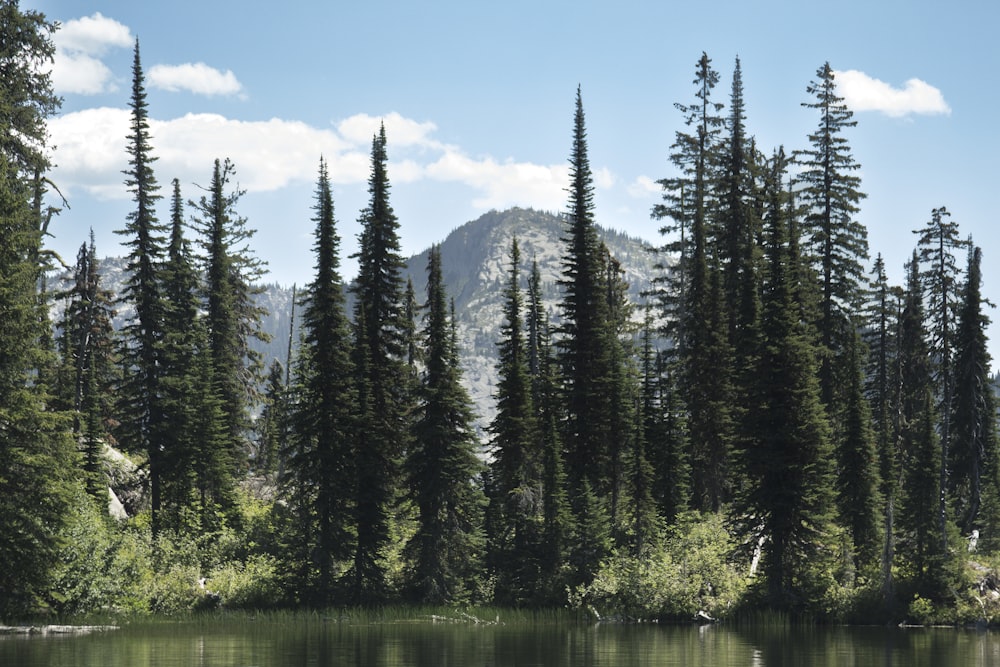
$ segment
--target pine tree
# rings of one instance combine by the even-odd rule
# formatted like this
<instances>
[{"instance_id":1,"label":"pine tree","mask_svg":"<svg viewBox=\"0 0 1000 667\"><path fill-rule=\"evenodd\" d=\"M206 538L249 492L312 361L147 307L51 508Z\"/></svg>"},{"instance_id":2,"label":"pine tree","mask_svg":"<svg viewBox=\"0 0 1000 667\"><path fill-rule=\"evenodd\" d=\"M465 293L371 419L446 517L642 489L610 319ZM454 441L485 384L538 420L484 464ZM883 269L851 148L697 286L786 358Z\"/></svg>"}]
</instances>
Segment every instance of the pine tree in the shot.
<instances>
[{"instance_id":1,"label":"pine tree","mask_svg":"<svg viewBox=\"0 0 1000 667\"><path fill-rule=\"evenodd\" d=\"M601 253L594 222L593 180L588 156L585 123L581 92L577 89L570 171L568 226L561 284L563 290L561 335L559 342L565 397L566 418L563 430L569 497L574 516L578 538L573 544L580 549L574 556L578 583L589 583L609 544L607 508L601 500L609 496L610 416L606 399L609 394L612 371L609 351L611 346L606 288L603 282Z\"/></svg>"},{"instance_id":2,"label":"pine tree","mask_svg":"<svg viewBox=\"0 0 1000 667\"><path fill-rule=\"evenodd\" d=\"M982 273L981 269L982 251L970 243L968 262L955 338L954 390L951 409L953 416L952 432L953 437L951 491L959 524L965 534L970 534L980 519L984 486L990 486L991 478L988 471L996 470L998 464L995 417L996 403L989 376L990 360L985 332L990 321L983 311L983 301L981 293ZM991 488L990 492L996 495L997 489Z\"/></svg>"},{"instance_id":3,"label":"pine tree","mask_svg":"<svg viewBox=\"0 0 1000 667\"><path fill-rule=\"evenodd\" d=\"M716 510L731 497L730 456L734 437L731 332L723 278L720 274L720 252L729 269L739 269L744 255L734 247L741 244L746 212L738 198L745 186L743 168L741 81L734 81L735 107L728 165L729 182L724 184L720 176L721 146L719 136L726 122L719 114L723 105L713 102L711 95L720 78L704 52L695 69L696 102L690 105L675 104L691 131L677 132L671 159L681 175L660 181L664 188L664 204L654 209L654 217L668 217L675 223L661 231L680 231L680 242L670 247L680 252L674 295L667 298L667 315L674 341L687 419L691 492L691 505L697 509ZM720 209L727 222L715 226L712 214ZM719 207L720 183L727 191ZM714 243L721 235L723 243Z\"/></svg>"},{"instance_id":4,"label":"pine tree","mask_svg":"<svg viewBox=\"0 0 1000 667\"><path fill-rule=\"evenodd\" d=\"M534 595L538 577L535 563L542 503L539 433L532 396L532 386L523 326L523 301L520 284L520 250L516 237L511 242L510 277L504 292L504 321L498 346L498 381L495 395L497 412L490 426L492 455L490 502L491 530L488 536L490 541L490 560L497 575L496 601L506 604L520 604Z\"/></svg>"},{"instance_id":5,"label":"pine tree","mask_svg":"<svg viewBox=\"0 0 1000 667\"><path fill-rule=\"evenodd\" d=\"M261 413L256 425L257 440L254 458L254 473L262 475L271 475L277 471L280 454L284 447L287 434L287 403L288 393L285 381L286 371L285 366L275 358L271 364L265 383Z\"/></svg>"},{"instance_id":6,"label":"pine tree","mask_svg":"<svg viewBox=\"0 0 1000 667\"><path fill-rule=\"evenodd\" d=\"M883 599L887 602L892 601L894 584L892 564L895 558L896 506L901 474L899 448L899 422L898 417L899 395L898 359L899 301L898 288L891 287L887 280L883 258L879 253L872 269L873 279L870 285L872 300L868 311L865 343L869 350L866 395L872 410L872 427L874 434L879 467L879 492L883 500L882 517L882 556Z\"/></svg>"},{"instance_id":7,"label":"pine tree","mask_svg":"<svg viewBox=\"0 0 1000 667\"><path fill-rule=\"evenodd\" d=\"M208 540L218 535L225 524L232 525L239 520L233 511L236 506L235 486L233 472L238 466L233 457L225 403L217 377L207 318L199 318L192 329L193 343L196 353L189 371L189 384L191 388L187 405L187 420L190 425L185 450L190 454L184 458L190 467L183 471L188 475L182 482L180 490L188 493L186 502L178 495L179 528L193 532L203 540Z\"/></svg>"},{"instance_id":8,"label":"pine tree","mask_svg":"<svg viewBox=\"0 0 1000 667\"><path fill-rule=\"evenodd\" d=\"M75 490L73 478L78 467L67 417L45 409L51 398L39 371L52 363L41 343L49 329L47 311L37 289L41 276L39 261L42 239L37 206L32 206L36 182L49 166L45 124L60 102L52 90L49 67L54 51L51 36L56 27L39 12L22 12L16 2L0 2L0 60L3 64L3 104L0 113L0 313L0 422L4 431L0 443L0 564L0 616L7 617L36 612L55 568Z\"/></svg>"},{"instance_id":9,"label":"pine tree","mask_svg":"<svg viewBox=\"0 0 1000 667\"><path fill-rule=\"evenodd\" d=\"M303 509L312 525L301 527L306 533L313 562L314 576L303 582L311 602L328 605L332 600L335 568L350 558L351 463L356 425L353 371L350 355L352 340L346 309L343 283L339 271L340 238L337 233L331 186L325 162L321 160L314 207L316 274L302 296L302 342L295 376L297 400L291 417L296 455L290 463L298 497L307 499L308 507Z\"/></svg>"},{"instance_id":10,"label":"pine tree","mask_svg":"<svg viewBox=\"0 0 1000 667\"><path fill-rule=\"evenodd\" d=\"M40 274L34 258L41 240L27 203L27 187L13 172L12 156L0 154L0 309L4 314L0 321L0 422L3 426L3 436L0 440L0 530L5 537L0 541L0 614L7 615L34 610L56 563L62 537L60 531L70 511L75 473L78 468L68 421L44 409L49 390L36 382L37 370L46 360L38 342L48 321L35 291Z\"/></svg>"},{"instance_id":11,"label":"pine tree","mask_svg":"<svg viewBox=\"0 0 1000 667\"><path fill-rule=\"evenodd\" d=\"M527 299L526 328L527 365L531 381L531 398L536 411L540 412L542 407L541 403L542 367L545 360L544 356L545 346L548 339L548 321L543 300L541 276L537 260L533 258L528 281Z\"/></svg>"},{"instance_id":12,"label":"pine tree","mask_svg":"<svg viewBox=\"0 0 1000 667\"><path fill-rule=\"evenodd\" d=\"M82 245L77 257L73 286L69 293L70 300L65 312L60 346L64 361L62 408L73 411L74 417L73 432L84 454L84 476L88 492L101 504L107 500L107 490L100 464L103 445L109 439L108 428L114 417L114 408L110 398L119 381L112 320L115 314L110 291L102 289L93 232L89 244Z\"/></svg>"},{"instance_id":13,"label":"pine tree","mask_svg":"<svg viewBox=\"0 0 1000 667\"><path fill-rule=\"evenodd\" d=\"M389 542L389 509L395 498L398 460L406 449L407 423L410 397L409 384L398 380L407 376L405 334L407 327L403 298L403 262L398 234L399 223L390 204L385 130L383 125L373 140L369 184L370 203L362 212L359 221L362 227L357 256L360 271L353 290L355 296L354 319L356 346L355 371L361 414L355 454L355 526L357 543L352 574L354 602L369 604L380 602L386 594L384 551Z\"/></svg>"},{"instance_id":14,"label":"pine tree","mask_svg":"<svg viewBox=\"0 0 1000 667\"><path fill-rule=\"evenodd\" d=\"M684 317L690 272L688 266L695 240L692 233L698 220L704 229L708 225L708 213L715 208L714 201L718 161L718 137L726 121L718 115L724 106L712 101L711 95L720 78L712 66L710 58L703 52L696 66L695 79L697 101L690 105L675 104L692 132L677 132L670 159L680 173L676 177L665 178L658 181L663 189L663 202L653 207L653 218L669 220L660 229L661 235L674 237L658 251L678 256L676 268L656 283L660 286L658 296L668 317L667 329L677 340L678 351L682 353L687 336L683 333Z\"/></svg>"},{"instance_id":15,"label":"pine tree","mask_svg":"<svg viewBox=\"0 0 1000 667\"><path fill-rule=\"evenodd\" d=\"M209 463L198 458L197 453L203 445L201 433L196 433L193 424L203 407L195 398L203 390L197 385L201 370L197 366L206 359L198 344L199 329L205 327L199 316L199 291L201 286L189 243L184 234L184 205L178 178L172 181L170 232L166 259L159 270L164 306L162 339L158 348L160 400L165 421L171 426L158 437L162 464L161 481L162 525L182 534L197 533L197 512L190 511L198 503L196 475Z\"/></svg>"},{"instance_id":16,"label":"pine tree","mask_svg":"<svg viewBox=\"0 0 1000 667\"><path fill-rule=\"evenodd\" d=\"M730 327L730 344L735 348L741 347L740 340L746 336L746 329L753 326L755 320L756 270L760 224L754 204L754 189L752 147L746 136L744 102L741 63L737 57L733 75L729 114L727 124L728 131L720 187L720 203L717 222L718 250L723 273L723 283Z\"/></svg>"},{"instance_id":17,"label":"pine tree","mask_svg":"<svg viewBox=\"0 0 1000 667\"><path fill-rule=\"evenodd\" d=\"M905 559L912 584L917 594L932 600L942 600L947 594L947 545L942 544L938 514L941 447L936 427L937 417L934 407L932 375L925 325L925 318L918 258L915 251L907 267L908 271L905 302L900 322L900 375L901 382L900 419L902 467L904 471L902 487L902 505L898 523L907 547L900 555Z\"/></svg>"},{"instance_id":18,"label":"pine tree","mask_svg":"<svg viewBox=\"0 0 1000 667\"><path fill-rule=\"evenodd\" d=\"M800 320L795 268L799 261L790 242L788 215L774 185L781 182L785 163L778 155L772 166L771 184L772 200L767 214L768 242L768 272L763 295L762 338L763 347L759 355L758 383L751 407L755 418L756 442L744 451L744 467L749 481L740 504L754 543L761 536L765 537L764 576L769 604L779 607L793 606L797 600L814 598L818 593L805 587L822 589L824 582L819 576L827 559L823 552L831 536L834 499L829 433L816 378L817 363L811 337Z\"/></svg>"},{"instance_id":19,"label":"pine tree","mask_svg":"<svg viewBox=\"0 0 1000 667\"><path fill-rule=\"evenodd\" d=\"M953 252L967 245L958 235L958 224L950 219L950 214L945 207L932 209L931 219L923 229L913 231L918 234L917 257L923 267L920 276L929 312L929 350L932 360L932 373L937 413L940 419L940 443L942 454L939 470L939 491L938 516L942 540L947 541L946 523L948 519L946 507L951 441L951 409L955 387L952 367L955 344L955 325L960 298L960 272Z\"/></svg>"},{"instance_id":20,"label":"pine tree","mask_svg":"<svg viewBox=\"0 0 1000 667\"><path fill-rule=\"evenodd\" d=\"M690 467L688 463L688 434L686 415L677 380L676 362L662 351L654 355L647 381L651 404L646 421L646 438L650 444L648 458L653 471L652 494L658 506L660 515L668 525L673 524L679 515L689 508L690 496Z\"/></svg>"},{"instance_id":21,"label":"pine tree","mask_svg":"<svg viewBox=\"0 0 1000 667\"><path fill-rule=\"evenodd\" d=\"M860 191L860 179L855 173L861 167L853 159L844 131L856 125L851 111L837 93L834 72L828 62L817 70L817 80L810 83L806 90L816 101L801 103L804 107L817 110L820 118L816 131L808 136L811 148L797 152L796 160L802 169L799 177L802 187L799 196L807 212L805 218L806 252L816 269L820 282L820 311L817 326L823 351L820 380L823 400L830 414L836 416L841 410L842 400L836 396L836 386L844 386L834 370L841 368L850 373L840 355L846 352L853 332L852 314L857 311L863 297L864 263L868 256L867 230L855 218L865 194Z\"/></svg>"},{"instance_id":22,"label":"pine tree","mask_svg":"<svg viewBox=\"0 0 1000 667\"><path fill-rule=\"evenodd\" d=\"M559 427L562 416L556 359L552 347L550 329L542 298L542 282L537 260L533 260L528 285L527 340L529 373L531 380L532 401L538 431L541 460L542 528L541 546L538 556L540 583L535 600L538 604L551 605L563 599L565 591L564 567L566 563L572 519L566 492L567 485Z\"/></svg>"},{"instance_id":23,"label":"pine tree","mask_svg":"<svg viewBox=\"0 0 1000 667\"><path fill-rule=\"evenodd\" d=\"M123 327L123 378L122 435L118 438L128 450L145 452L148 458L153 532L158 532L163 463L161 459L161 438L169 426L160 403L159 350L162 339L165 306L159 272L164 256L164 226L158 221L155 211L159 188L152 168L156 158L152 153L144 78L137 39L133 55L130 124L126 150L129 156L129 167L125 172L125 184L133 198L135 209L128 214L125 227L117 232L126 238L122 244L129 249L125 270L128 278L120 294L121 301L134 307L135 317Z\"/></svg>"},{"instance_id":24,"label":"pine tree","mask_svg":"<svg viewBox=\"0 0 1000 667\"><path fill-rule=\"evenodd\" d=\"M406 461L409 492L418 510L418 527L407 548L413 562L411 586L414 598L423 603L442 604L468 599L470 582L480 563L482 548L481 517L484 500L481 489L474 484L482 466L476 455L477 444L471 400L462 386L453 313L450 319L442 276L440 249L434 246L429 255L425 325L422 331L426 365L421 381L412 449Z\"/></svg>"},{"instance_id":25,"label":"pine tree","mask_svg":"<svg viewBox=\"0 0 1000 667\"><path fill-rule=\"evenodd\" d=\"M847 358L852 369L858 369L849 377L850 384L845 390L845 418L843 444L839 452L838 501L841 521L852 538L855 567L866 568L875 564L879 555L880 535L877 522L881 511L880 478L880 466L875 437L872 428L871 408L864 393L864 385L861 370L861 337L856 336L848 351Z\"/></svg>"},{"instance_id":26,"label":"pine tree","mask_svg":"<svg viewBox=\"0 0 1000 667\"><path fill-rule=\"evenodd\" d=\"M3 36L0 48L4 69L3 87L4 105L0 120L3 130L0 134L0 150L6 162L7 178L23 179L25 184L24 197L34 198L35 218L37 222L40 203L32 190L38 188L50 166L48 147L47 119L56 113L61 105L61 98L53 92L51 78L51 66L55 52L52 36L59 26L40 12L21 9L16 1L4 0L0 5L0 32Z\"/></svg>"},{"instance_id":27,"label":"pine tree","mask_svg":"<svg viewBox=\"0 0 1000 667\"><path fill-rule=\"evenodd\" d=\"M636 352L633 340L637 332L632 320L633 306L628 296L628 285L621 263L612 256L606 245L602 243L601 248L608 313L609 362L611 373L607 400L611 408L610 416L609 479L611 496L609 517L616 543L635 546L643 542L653 529L655 513L651 497L651 472L646 456L642 422L639 409L640 393L638 368L635 362Z\"/></svg>"},{"instance_id":28,"label":"pine tree","mask_svg":"<svg viewBox=\"0 0 1000 667\"><path fill-rule=\"evenodd\" d=\"M709 263L706 239L701 226L696 220L693 233L695 238L693 254L689 264L691 270L687 293L685 323L682 327L684 338L679 361L683 380L682 390L687 412L688 442L690 447L688 458L691 471L691 504L697 510L717 511L731 498L732 486L731 458L735 437L732 349L729 345L724 299L718 267Z\"/></svg>"},{"instance_id":29,"label":"pine tree","mask_svg":"<svg viewBox=\"0 0 1000 667\"><path fill-rule=\"evenodd\" d=\"M245 472L249 427L249 403L256 395L261 368L260 356L250 345L251 337L266 342L267 336L259 329L263 310L254 300L262 290L257 286L264 272L263 263L252 255L248 244L254 233L246 224L246 220L235 211L243 190L227 191L236 168L228 159L223 162L216 158L210 183L201 199L189 203L195 208L195 225L202 235L200 242L204 252L205 323L210 353L212 378L223 416L223 451L213 458L223 467L211 473L218 485L210 494L226 512L232 509L224 499L230 495L234 476Z\"/></svg>"},{"instance_id":30,"label":"pine tree","mask_svg":"<svg viewBox=\"0 0 1000 667\"><path fill-rule=\"evenodd\" d=\"M658 444L660 433L658 427L662 420L659 402L656 393L656 362L657 352L654 348L653 337L653 323L651 307L647 303L643 326L641 330L641 345L639 352L638 383L635 410L635 433L632 450L629 457L627 476L630 480L630 497L633 549L635 553L642 553L657 523L656 474L654 450Z\"/></svg>"}]
</instances>

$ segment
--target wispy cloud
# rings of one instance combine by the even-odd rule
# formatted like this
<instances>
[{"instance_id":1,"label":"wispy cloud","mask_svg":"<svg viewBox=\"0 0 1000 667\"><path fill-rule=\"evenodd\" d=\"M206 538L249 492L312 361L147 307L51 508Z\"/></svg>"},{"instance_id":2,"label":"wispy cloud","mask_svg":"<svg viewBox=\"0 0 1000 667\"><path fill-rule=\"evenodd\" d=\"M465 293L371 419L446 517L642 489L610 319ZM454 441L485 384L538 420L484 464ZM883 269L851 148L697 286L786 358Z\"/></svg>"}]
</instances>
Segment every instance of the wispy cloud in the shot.
<instances>
[{"instance_id":1,"label":"wispy cloud","mask_svg":"<svg viewBox=\"0 0 1000 667\"><path fill-rule=\"evenodd\" d=\"M396 112L392 112L383 116L379 116L362 113L353 115L336 123L337 131L346 139L357 145L362 146L370 144L374 135L378 132L380 125L384 123L387 135L391 136L393 144L397 146L407 146L418 145L436 147L441 145L429 136L438 129L434 122L426 121L422 122L407 118Z\"/></svg>"},{"instance_id":2,"label":"wispy cloud","mask_svg":"<svg viewBox=\"0 0 1000 667\"><path fill-rule=\"evenodd\" d=\"M648 198L650 195L662 193L662 187L652 178L644 175L640 175L626 188L629 195L635 198Z\"/></svg>"},{"instance_id":3,"label":"wispy cloud","mask_svg":"<svg viewBox=\"0 0 1000 667\"><path fill-rule=\"evenodd\" d=\"M184 183L201 183L206 181L215 158L230 157L236 164L240 186L257 191L275 191L294 182L311 182L315 177L316 164L321 153L329 157L331 177L344 182L362 181L367 175L368 152L357 150L331 130L316 129L300 122L276 119L250 122L233 120L217 114L192 114L169 120L150 119L150 131L156 172L162 184L176 177ZM122 184L122 171L127 168L126 139L130 114L127 109L101 107L65 114L50 120L49 129L54 144L55 176L61 186L69 191L82 190L102 199L122 199L130 196Z\"/></svg>"},{"instance_id":4,"label":"wispy cloud","mask_svg":"<svg viewBox=\"0 0 1000 667\"><path fill-rule=\"evenodd\" d=\"M940 90L917 78L908 79L903 88L895 88L890 84L870 76L858 70L835 71L835 79L839 93L844 99L849 108L855 111L877 111L892 117L902 117L912 114L936 115L943 114L950 114L951 110Z\"/></svg>"},{"instance_id":5,"label":"wispy cloud","mask_svg":"<svg viewBox=\"0 0 1000 667\"><path fill-rule=\"evenodd\" d=\"M437 181L462 183L480 192L472 201L474 207L484 209L501 208L517 204L546 209L557 209L564 203L566 198L565 189L569 182L568 167L564 165L540 165L510 160L498 161L491 157L471 158L456 147L448 147L439 158L427 166L426 173L429 178Z\"/></svg>"},{"instance_id":6,"label":"wispy cloud","mask_svg":"<svg viewBox=\"0 0 1000 667\"><path fill-rule=\"evenodd\" d=\"M55 34L53 38L56 49L52 72L53 88L57 93L91 95L117 90L112 71L99 59L115 48L126 48L132 45L134 40L128 27L98 12L90 16L67 21Z\"/></svg>"},{"instance_id":7,"label":"wispy cloud","mask_svg":"<svg viewBox=\"0 0 1000 667\"><path fill-rule=\"evenodd\" d=\"M231 69L224 72L200 62L175 65L155 65L147 72L147 78L151 86L172 92L185 91L208 96L227 95L238 95L243 93L243 87Z\"/></svg>"},{"instance_id":8,"label":"wispy cloud","mask_svg":"<svg viewBox=\"0 0 1000 667\"><path fill-rule=\"evenodd\" d=\"M301 122L278 119L266 121L239 121L216 114L189 114L170 120L150 120L151 139L158 177L162 184L177 176L184 183L204 183L215 157L230 157L236 165L240 186L252 191L274 191L295 183L312 183L320 153L326 160L334 184L364 183L370 175L370 142L380 123L385 122L390 154L390 178L399 184L432 181L464 184L473 190L471 205L482 210L518 205L557 210L565 203L569 169L565 163L546 165L469 155L457 146L446 144L433 137L438 128L433 122L412 120L394 112L383 116L360 114L335 122L331 128L317 128ZM65 114L50 121L50 132L55 146L56 180L65 191L83 190L102 199L126 199L129 195L122 183L121 171L127 168L125 141L128 132L129 110L103 107ZM597 170L595 180L599 187L611 187L617 179L606 169Z\"/></svg>"}]
</instances>

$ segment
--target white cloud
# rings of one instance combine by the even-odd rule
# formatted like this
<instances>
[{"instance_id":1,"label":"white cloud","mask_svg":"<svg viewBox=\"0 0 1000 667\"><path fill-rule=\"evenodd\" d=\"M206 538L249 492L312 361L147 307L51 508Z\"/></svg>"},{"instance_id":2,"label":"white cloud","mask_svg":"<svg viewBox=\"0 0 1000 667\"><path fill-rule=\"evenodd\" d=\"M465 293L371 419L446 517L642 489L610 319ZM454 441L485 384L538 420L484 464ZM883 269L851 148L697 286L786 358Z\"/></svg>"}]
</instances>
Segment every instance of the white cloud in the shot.
<instances>
[{"instance_id":1,"label":"white cloud","mask_svg":"<svg viewBox=\"0 0 1000 667\"><path fill-rule=\"evenodd\" d=\"M334 128L320 129L301 122L276 119L249 122L230 119L219 114L189 114L170 120L150 119L150 131L157 178L163 188L176 176L186 189L190 183L206 184L215 158L232 158L239 186L252 192L275 191L292 184L313 183L320 153L326 158L333 185L365 183L369 177L371 134L384 117L390 150L389 172L392 183L413 183L427 180L465 185L472 190L471 207L484 210L518 205L556 211L565 205L569 180L568 164L543 165L509 159L500 161L490 156L471 157L458 147L445 144L432 137L436 127L432 122L419 122L394 113L382 117L359 114L334 124ZM127 168L126 139L130 114L129 109L99 108L65 114L49 121L55 152L55 180L68 196L83 190L100 199L128 199L121 172ZM596 171L594 180L600 188L613 186L617 180L607 168Z\"/></svg>"},{"instance_id":2,"label":"white cloud","mask_svg":"<svg viewBox=\"0 0 1000 667\"><path fill-rule=\"evenodd\" d=\"M126 48L133 45L134 39L128 27L118 21L103 16L99 11L91 16L70 20L63 24L55 34L53 38L57 48L68 51L85 53L97 56L106 54L111 47L120 48Z\"/></svg>"},{"instance_id":3,"label":"white cloud","mask_svg":"<svg viewBox=\"0 0 1000 667\"><path fill-rule=\"evenodd\" d=\"M52 71L52 81L55 92L62 94L73 94L92 95L117 89L112 72L99 58L113 48L127 48L133 44L133 38L128 27L113 19L105 17L98 12L90 16L68 21L57 30L53 38L56 50Z\"/></svg>"},{"instance_id":4,"label":"white cloud","mask_svg":"<svg viewBox=\"0 0 1000 667\"><path fill-rule=\"evenodd\" d=\"M221 71L200 62L177 65L155 65L148 72L147 77L151 85L170 92L187 91L197 94L210 96L217 95L233 95L241 93L243 89L242 85L231 70Z\"/></svg>"},{"instance_id":5,"label":"white cloud","mask_svg":"<svg viewBox=\"0 0 1000 667\"><path fill-rule=\"evenodd\" d=\"M98 59L87 54L63 52L57 52L52 69L52 83L54 91L61 94L95 95L104 92L110 92L118 89L113 82L113 75L110 69Z\"/></svg>"},{"instance_id":6,"label":"white cloud","mask_svg":"<svg viewBox=\"0 0 1000 667\"><path fill-rule=\"evenodd\" d=\"M950 114L951 110L940 90L919 79L913 78L907 81L904 88L895 88L891 85L857 70L835 71L835 80L839 94L844 98L848 107L855 111L878 111L892 117L902 117L911 114Z\"/></svg>"},{"instance_id":7,"label":"white cloud","mask_svg":"<svg viewBox=\"0 0 1000 667\"><path fill-rule=\"evenodd\" d=\"M473 159L454 148L449 148L439 159L427 166L427 175L434 180L460 182L483 192L471 202L474 207L486 209L519 205L554 210L565 204L566 196L565 189L569 183L568 167L564 165L547 166L508 160L500 163L490 157Z\"/></svg>"},{"instance_id":8,"label":"white cloud","mask_svg":"<svg viewBox=\"0 0 1000 667\"><path fill-rule=\"evenodd\" d=\"M606 167L602 167L592 172L595 185L600 188L609 189L614 187L617 180L614 174Z\"/></svg>"},{"instance_id":9,"label":"white cloud","mask_svg":"<svg viewBox=\"0 0 1000 667\"><path fill-rule=\"evenodd\" d=\"M332 131L316 129L300 122L275 119L259 122L236 121L214 114L188 114L172 120L150 120L150 130L156 173L162 187L176 176L183 184L207 182L214 159L229 157L235 162L240 187L257 191L277 190L293 182L312 182L321 152L328 159L331 179L341 182L363 182L368 176L368 153L356 150ZM128 109L97 108L65 114L49 121L49 128L54 146L55 180L65 191L84 190L101 199L123 199L129 196L123 185L122 170L127 169L126 139L130 114Z\"/></svg>"},{"instance_id":10,"label":"white cloud","mask_svg":"<svg viewBox=\"0 0 1000 667\"><path fill-rule=\"evenodd\" d=\"M356 114L337 123L337 130L345 139L358 146L370 146L374 135L379 131L380 124L384 123L390 151L393 146L404 147L417 146L435 149L441 149L443 145L429 137L438 128L432 121L421 122L406 118L395 111L383 116L374 116L366 114Z\"/></svg>"},{"instance_id":11,"label":"white cloud","mask_svg":"<svg viewBox=\"0 0 1000 667\"><path fill-rule=\"evenodd\" d=\"M636 198L645 198L652 194L658 194L662 192L662 187L653 179L644 175L639 175L633 183L628 186L627 190L629 195Z\"/></svg>"}]
</instances>

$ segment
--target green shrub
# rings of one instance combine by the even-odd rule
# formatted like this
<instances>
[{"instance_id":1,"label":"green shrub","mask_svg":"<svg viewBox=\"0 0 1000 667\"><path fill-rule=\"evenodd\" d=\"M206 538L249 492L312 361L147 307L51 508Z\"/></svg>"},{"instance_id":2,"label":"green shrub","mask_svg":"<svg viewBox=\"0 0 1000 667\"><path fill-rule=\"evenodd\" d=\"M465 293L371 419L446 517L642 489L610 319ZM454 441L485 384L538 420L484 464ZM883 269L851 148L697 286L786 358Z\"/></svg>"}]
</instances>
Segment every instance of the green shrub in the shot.
<instances>
[{"instance_id":1,"label":"green shrub","mask_svg":"<svg viewBox=\"0 0 1000 667\"><path fill-rule=\"evenodd\" d=\"M935 620L935 612L933 603L929 600L921 597L916 594L908 606L907 615L909 622L917 624L929 624Z\"/></svg>"},{"instance_id":2,"label":"green shrub","mask_svg":"<svg viewBox=\"0 0 1000 667\"><path fill-rule=\"evenodd\" d=\"M63 543L48 594L48 603L52 610L59 614L71 614L108 609L112 605L118 584L118 580L112 566L117 551L113 534L114 529L98 507L95 501L80 488L77 492L74 510L67 519Z\"/></svg>"},{"instance_id":3,"label":"green shrub","mask_svg":"<svg viewBox=\"0 0 1000 667\"><path fill-rule=\"evenodd\" d=\"M621 552L611 557L600 569L592 584L571 599L579 605L590 604L604 615L619 614L634 618L691 619L700 611L717 618L724 616L735 607L746 590L747 578L731 557L735 546L720 514L692 514L682 518L654 545L638 556Z\"/></svg>"},{"instance_id":4,"label":"green shrub","mask_svg":"<svg viewBox=\"0 0 1000 667\"><path fill-rule=\"evenodd\" d=\"M200 572L196 566L178 564L171 567L166 572L158 573L152 580L148 589L149 607L150 612L169 615L174 614L187 613L206 606L209 600L208 592L199 584Z\"/></svg>"},{"instance_id":5,"label":"green shrub","mask_svg":"<svg viewBox=\"0 0 1000 667\"><path fill-rule=\"evenodd\" d=\"M247 559L246 563L236 562L225 563L213 570L206 583L206 588L213 594L218 595L222 606L235 609L259 609L277 606L281 602L282 591L279 581L277 562L271 556L257 555Z\"/></svg>"}]
</instances>

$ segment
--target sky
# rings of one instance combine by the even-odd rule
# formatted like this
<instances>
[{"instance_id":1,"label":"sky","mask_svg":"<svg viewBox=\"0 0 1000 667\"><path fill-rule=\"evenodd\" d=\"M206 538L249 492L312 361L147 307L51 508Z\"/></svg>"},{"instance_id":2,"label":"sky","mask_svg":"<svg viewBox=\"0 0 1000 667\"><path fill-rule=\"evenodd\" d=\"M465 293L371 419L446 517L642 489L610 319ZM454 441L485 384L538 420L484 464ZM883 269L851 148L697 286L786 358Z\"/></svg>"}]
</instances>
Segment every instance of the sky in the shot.
<instances>
[{"instance_id":1,"label":"sky","mask_svg":"<svg viewBox=\"0 0 1000 667\"><path fill-rule=\"evenodd\" d=\"M48 244L70 262L93 228L100 256L121 254L119 234L131 203L123 182L133 47L138 39L145 78L156 177L162 189L160 220L167 221L170 182L178 177L185 199L200 199L216 158L231 158L242 195L236 210L256 232L252 250L269 266L268 282L304 284L311 279L314 192L320 157L329 163L346 280L353 277L359 211L366 205L371 141L381 122L386 126L392 204L398 217L404 254L416 253L489 210L518 206L565 211L576 90L582 92L598 223L658 243L658 224L649 214L662 195L655 181L675 173L668 157L676 133L686 129L675 105L695 102L694 67L704 51L721 77L714 100L727 104L735 58L741 59L748 130L762 151L804 149L819 120L806 90L826 61L836 71L839 90L858 125L845 131L866 194L857 218L868 228L871 256L883 255L893 284L904 283L904 266L934 208L943 207L984 252L984 292L1000 304L1000 233L993 203L1000 186L1000 131L997 127L1000 3L983 1L845 0L841 2L721 0L711 3L565 0L441 1L372 0L337 2L22 0L21 5L59 22L52 82L64 105L49 125L56 165L52 177L70 205L52 224ZM989 335L997 359L1000 329L994 324Z\"/></svg>"}]
</instances>

